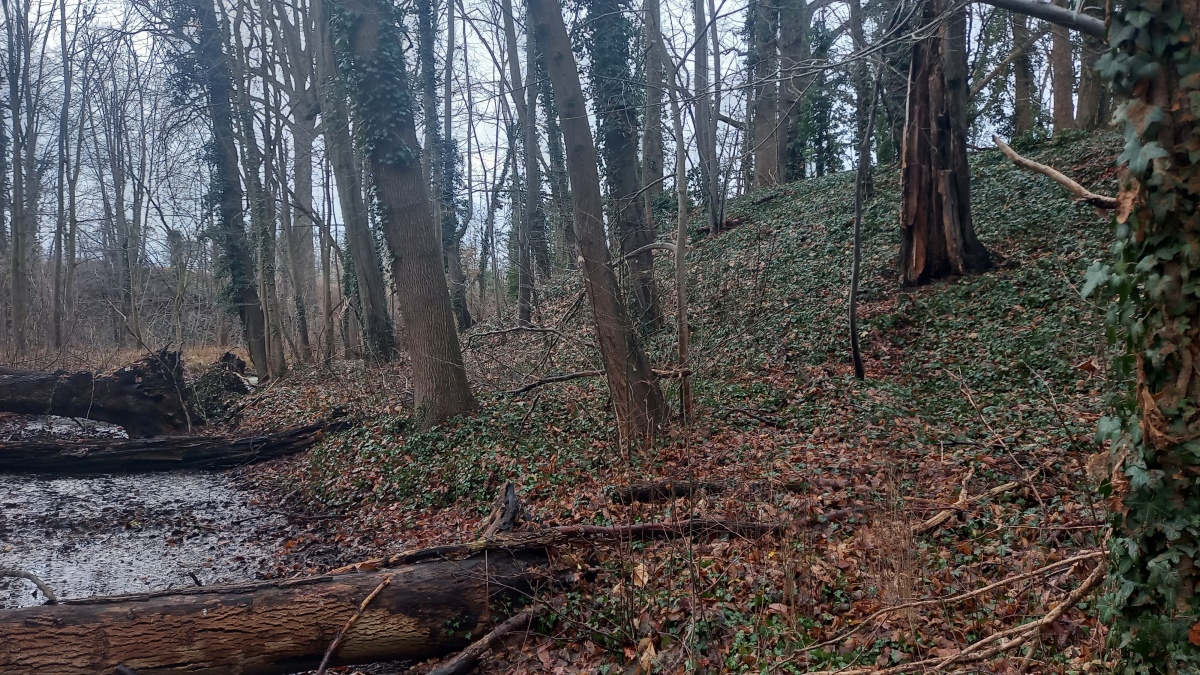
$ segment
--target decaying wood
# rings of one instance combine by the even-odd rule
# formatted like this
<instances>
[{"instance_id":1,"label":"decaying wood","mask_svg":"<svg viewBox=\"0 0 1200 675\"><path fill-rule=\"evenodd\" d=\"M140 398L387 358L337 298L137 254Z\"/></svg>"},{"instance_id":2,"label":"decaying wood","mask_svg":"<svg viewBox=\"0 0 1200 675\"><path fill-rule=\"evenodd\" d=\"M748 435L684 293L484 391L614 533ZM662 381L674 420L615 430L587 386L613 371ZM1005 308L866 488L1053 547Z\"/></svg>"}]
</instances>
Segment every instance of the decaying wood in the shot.
<instances>
[{"instance_id":1,"label":"decaying wood","mask_svg":"<svg viewBox=\"0 0 1200 675\"><path fill-rule=\"evenodd\" d=\"M1002 153L1018 167L1046 176L1062 185L1080 201L1102 209L1117 209L1117 198L1092 192L1061 172L1049 166L1027 159L1019 154L997 136L993 136L993 140Z\"/></svg>"},{"instance_id":2,"label":"decaying wood","mask_svg":"<svg viewBox=\"0 0 1200 675\"><path fill-rule=\"evenodd\" d=\"M0 368L0 412L36 415L54 415L89 419L119 425L133 438L184 432L197 422L190 410L187 391L184 385L182 360L178 352L161 351L105 376L90 372L39 372Z\"/></svg>"},{"instance_id":3,"label":"decaying wood","mask_svg":"<svg viewBox=\"0 0 1200 675\"><path fill-rule=\"evenodd\" d=\"M501 532L506 532L513 529L518 523L522 509L521 504L515 493L515 485L510 481L505 484L495 504L481 535L485 539L490 538Z\"/></svg>"},{"instance_id":4,"label":"decaying wood","mask_svg":"<svg viewBox=\"0 0 1200 675\"><path fill-rule=\"evenodd\" d=\"M242 437L182 436L139 439L97 439L82 441L42 440L0 441L0 473L44 473L60 475L76 475L97 473L162 471L185 469L215 469L242 465L299 452L319 441L325 433L346 428L348 422L323 420L312 424L269 434Z\"/></svg>"},{"instance_id":5,"label":"decaying wood","mask_svg":"<svg viewBox=\"0 0 1200 675\"><path fill-rule=\"evenodd\" d=\"M120 663L141 674L188 673L193 675L289 673L316 667L336 633L356 611L373 588L380 591L344 635L344 640L330 662L334 665L431 658L461 650L492 623L492 603L529 591L546 559L542 552L526 551L516 555L493 550L489 554L453 561L431 561L378 573L360 573L199 588L114 597L63 601L59 605L0 611L0 672L68 675L112 672ZM391 581L379 588L386 575Z\"/></svg>"},{"instance_id":6,"label":"decaying wood","mask_svg":"<svg viewBox=\"0 0 1200 675\"><path fill-rule=\"evenodd\" d=\"M430 671L428 675L464 675L472 671L479 662L484 654L509 635L516 632L528 629L532 622L543 610L545 606L535 606L517 614L500 624L481 639L473 643L448 662Z\"/></svg>"},{"instance_id":7,"label":"decaying wood","mask_svg":"<svg viewBox=\"0 0 1200 675\"><path fill-rule=\"evenodd\" d=\"M345 624L328 647L317 670L316 675L324 675L329 665L331 659L342 643L344 636L348 633L365 610L386 586L390 584L391 574L384 576L382 580L363 601L355 612L347 620Z\"/></svg>"}]
</instances>

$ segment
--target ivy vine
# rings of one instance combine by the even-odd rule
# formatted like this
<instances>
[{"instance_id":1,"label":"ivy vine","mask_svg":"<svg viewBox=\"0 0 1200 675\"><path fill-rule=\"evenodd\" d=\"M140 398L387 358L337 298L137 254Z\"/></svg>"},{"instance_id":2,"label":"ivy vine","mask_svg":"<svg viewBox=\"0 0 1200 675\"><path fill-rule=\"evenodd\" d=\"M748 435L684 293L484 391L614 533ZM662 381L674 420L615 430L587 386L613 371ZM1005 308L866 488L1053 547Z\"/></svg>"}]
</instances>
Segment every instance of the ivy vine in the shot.
<instances>
[{"instance_id":1,"label":"ivy vine","mask_svg":"<svg viewBox=\"0 0 1200 675\"><path fill-rule=\"evenodd\" d=\"M1111 220L1115 237L1110 264L1098 262L1087 270L1083 294L1098 294L1111 300L1107 317L1109 342L1124 346L1113 372L1129 384L1112 397L1112 412L1099 422L1098 439L1109 442L1115 470L1100 490L1110 500L1113 535L1109 541L1111 564L1109 591L1100 603L1101 619L1110 626L1109 640L1123 658L1118 672L1130 674L1196 672L1200 667L1200 597L1195 593L1200 570L1195 561L1200 542L1200 357L1200 211L1200 128L1195 115L1200 109L1200 59L1190 23L1199 20L1195 9L1176 0L1126 0L1113 11L1110 33L1111 50L1096 65L1118 97L1127 99L1115 116L1125 131L1125 147L1117 162L1123 166L1119 206Z\"/></svg>"}]
</instances>

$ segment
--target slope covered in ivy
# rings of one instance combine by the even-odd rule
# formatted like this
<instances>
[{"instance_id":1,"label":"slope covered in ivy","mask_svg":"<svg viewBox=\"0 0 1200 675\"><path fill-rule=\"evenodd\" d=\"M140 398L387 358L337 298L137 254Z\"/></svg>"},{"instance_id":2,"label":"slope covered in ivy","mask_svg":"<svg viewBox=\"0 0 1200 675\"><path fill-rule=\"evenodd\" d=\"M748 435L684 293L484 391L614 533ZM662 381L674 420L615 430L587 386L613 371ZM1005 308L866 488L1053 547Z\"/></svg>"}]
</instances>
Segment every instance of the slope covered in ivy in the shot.
<instances>
[{"instance_id":1,"label":"slope covered in ivy","mask_svg":"<svg viewBox=\"0 0 1200 675\"><path fill-rule=\"evenodd\" d=\"M782 522L785 536L616 547L576 563L585 571L538 627L542 638L511 644L488 661L488 672L620 672L635 662L659 672L806 672L850 664L888 666L953 655L977 639L1040 617L1088 574L1091 563L1069 566L965 600L875 617L848 638L833 640L877 611L915 599L949 597L1098 548L1103 520L1086 469L1108 382L1102 311L1078 295L1085 268L1106 256L1110 236L1105 219L1044 178L1017 170L993 150L972 156L973 211L977 230L998 264L988 273L914 289L899 289L896 272L898 187L894 166L877 170L875 195L866 208L861 326L868 379L859 383L851 376L846 314L851 251L853 174L837 174L746 195L728 206L743 225L690 243L688 270L695 418L670 430L657 448L620 448L601 379L591 377L504 394L539 377L598 367L578 280L557 281L540 307L542 333L508 331L493 318L464 336L469 369L483 396L480 412L429 432L413 433L407 425L402 365L389 370L348 369L335 378L317 371L281 384L245 413L250 424L342 405L360 411L367 422L301 458L249 472L245 477L301 508L345 517L307 522L304 533L282 544L278 573L322 569L378 553L473 537L498 488L511 479L527 504L527 527L581 523L607 524L701 516ZM1038 672L1103 672L1103 636L1086 601L1044 629L1033 651L1000 655L986 667L1000 673L1026 656ZM1101 192L1112 192L1117 139L1095 135L1018 149ZM727 492L654 505L612 505L605 488L652 477L728 480L736 487ZM674 368L674 335L666 332L646 339L653 361ZM919 524L946 508L953 517L925 531ZM663 260L659 287L670 289L670 267Z\"/></svg>"}]
</instances>

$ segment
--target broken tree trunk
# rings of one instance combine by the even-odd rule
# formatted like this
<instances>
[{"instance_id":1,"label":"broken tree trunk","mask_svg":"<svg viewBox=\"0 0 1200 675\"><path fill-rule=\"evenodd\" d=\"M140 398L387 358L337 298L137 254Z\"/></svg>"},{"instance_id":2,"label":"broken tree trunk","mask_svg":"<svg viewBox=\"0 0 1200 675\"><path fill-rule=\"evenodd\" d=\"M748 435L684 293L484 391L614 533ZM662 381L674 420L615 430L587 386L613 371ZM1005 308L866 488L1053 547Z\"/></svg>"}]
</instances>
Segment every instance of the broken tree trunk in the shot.
<instances>
[{"instance_id":1,"label":"broken tree trunk","mask_svg":"<svg viewBox=\"0 0 1200 675\"><path fill-rule=\"evenodd\" d=\"M257 436L231 437L207 436L181 436L141 439L94 439L82 441L42 440L0 441L0 473L45 473L59 475L73 475L102 473L163 471L187 469L216 469L242 465L299 452L318 442L326 432L347 428L348 422L323 420L309 425Z\"/></svg>"},{"instance_id":2,"label":"broken tree trunk","mask_svg":"<svg viewBox=\"0 0 1200 675\"><path fill-rule=\"evenodd\" d=\"M107 375L99 375L89 372L36 372L0 368L0 412L84 418L118 425L124 428L131 438L136 438L187 431L196 421L190 412L183 376L182 360L178 352L161 351Z\"/></svg>"},{"instance_id":3,"label":"broken tree trunk","mask_svg":"<svg viewBox=\"0 0 1200 675\"><path fill-rule=\"evenodd\" d=\"M329 664L336 665L431 658L460 650L491 626L493 602L527 593L536 577L535 568L547 562L544 553L528 551L517 554L493 551L461 561L434 561L373 573L356 573L71 601L60 604L0 612L0 672L52 672L58 675L109 673L122 664L140 675L178 673L197 675L237 672L246 675L296 672L317 667L331 642L371 592L379 591L346 632Z\"/></svg>"}]
</instances>

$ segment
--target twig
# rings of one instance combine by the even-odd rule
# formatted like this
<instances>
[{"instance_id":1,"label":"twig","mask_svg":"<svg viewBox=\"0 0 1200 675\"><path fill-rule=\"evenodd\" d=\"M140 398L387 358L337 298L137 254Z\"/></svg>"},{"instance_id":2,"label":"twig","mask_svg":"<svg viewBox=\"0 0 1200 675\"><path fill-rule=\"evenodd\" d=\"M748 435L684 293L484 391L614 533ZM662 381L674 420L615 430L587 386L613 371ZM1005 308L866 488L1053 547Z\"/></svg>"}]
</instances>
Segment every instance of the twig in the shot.
<instances>
[{"instance_id":1,"label":"twig","mask_svg":"<svg viewBox=\"0 0 1200 675\"><path fill-rule=\"evenodd\" d=\"M965 510L965 506L971 502L979 502L989 498L996 497L1017 487L1022 483L1014 481L992 488L970 500L966 499L966 492L965 487L959 500L955 505L942 511L924 522L913 529L913 534L923 534L937 528L949 519L956 512Z\"/></svg>"},{"instance_id":2,"label":"twig","mask_svg":"<svg viewBox=\"0 0 1200 675\"><path fill-rule=\"evenodd\" d=\"M783 428L787 425L786 421L776 418L762 415L755 411L743 408L732 407L725 410L738 413L759 421L770 426L777 428Z\"/></svg>"},{"instance_id":3,"label":"twig","mask_svg":"<svg viewBox=\"0 0 1200 675\"><path fill-rule=\"evenodd\" d=\"M8 577L23 578L33 583L43 594L47 599L46 604L52 605L57 604L57 599L54 593L47 584L40 579L37 575L31 572L15 568L0 568L0 577Z\"/></svg>"},{"instance_id":4,"label":"twig","mask_svg":"<svg viewBox=\"0 0 1200 675\"><path fill-rule=\"evenodd\" d=\"M525 393L533 389L547 384L563 382L583 378L604 376L604 370L587 370L561 374L544 377L526 384L519 388L503 392L512 395ZM691 370L662 370L654 369L653 372L656 376L664 378L676 378L689 375Z\"/></svg>"},{"instance_id":5,"label":"twig","mask_svg":"<svg viewBox=\"0 0 1200 675\"><path fill-rule=\"evenodd\" d=\"M534 606L510 618L499 625L482 638L470 645L449 662L434 669L427 675L464 675L474 669L483 655L510 634L527 629L531 624L533 619L543 612L544 607Z\"/></svg>"},{"instance_id":6,"label":"twig","mask_svg":"<svg viewBox=\"0 0 1200 675\"><path fill-rule=\"evenodd\" d=\"M1051 167L1028 159L1023 157L996 136L993 136L993 140L1002 153L1016 165L1027 170L1047 176L1065 187L1081 201L1098 208L1107 209L1116 209L1119 201L1114 197L1093 193L1066 175Z\"/></svg>"},{"instance_id":7,"label":"twig","mask_svg":"<svg viewBox=\"0 0 1200 675\"><path fill-rule=\"evenodd\" d=\"M1072 566L1079 562L1103 557L1106 553L1102 551L1094 551L1056 562L1035 570L1011 576L978 589L947 598L937 598L915 601L879 610L870 615L849 631L830 639L804 648L798 653L804 653L825 647L844 640L857 632L877 618L894 612L937 604L947 604L957 602L978 596L1000 587L1048 573L1066 566Z\"/></svg>"},{"instance_id":8,"label":"twig","mask_svg":"<svg viewBox=\"0 0 1200 675\"><path fill-rule=\"evenodd\" d=\"M317 671L315 675L324 675L327 669L330 659L339 647L344 636L351 628L372 601L390 582L390 575L386 575L379 584L363 601L355 612L350 617L331 643L326 651Z\"/></svg>"},{"instance_id":9,"label":"twig","mask_svg":"<svg viewBox=\"0 0 1200 675\"><path fill-rule=\"evenodd\" d=\"M940 671L948 666L968 662L982 661L1020 646L1039 633L1042 627L1053 623L1103 582L1108 562L1102 561L1087 579L1053 610L1038 620L994 634L973 643L956 654L946 657L926 659L883 669L860 669L837 671L819 671L810 675L898 675L915 671L932 672ZM1010 636L1015 636L1000 645L984 650L985 645ZM1099 551L1090 555L1098 557L1105 555Z\"/></svg>"}]
</instances>

